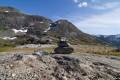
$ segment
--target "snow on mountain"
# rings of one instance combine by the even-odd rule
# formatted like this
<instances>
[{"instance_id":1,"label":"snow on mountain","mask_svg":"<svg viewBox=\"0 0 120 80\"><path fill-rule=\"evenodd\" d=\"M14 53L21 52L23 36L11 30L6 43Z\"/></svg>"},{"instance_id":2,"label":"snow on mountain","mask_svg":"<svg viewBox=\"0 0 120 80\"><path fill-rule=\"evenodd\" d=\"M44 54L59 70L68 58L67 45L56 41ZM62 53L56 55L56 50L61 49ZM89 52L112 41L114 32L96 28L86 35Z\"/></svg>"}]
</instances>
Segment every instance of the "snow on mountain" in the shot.
<instances>
[{"instance_id":1,"label":"snow on mountain","mask_svg":"<svg viewBox=\"0 0 120 80\"><path fill-rule=\"evenodd\" d=\"M20 32L23 33L25 33L29 30L25 29L21 29L17 30L18 29L12 29L15 33L16 34Z\"/></svg>"},{"instance_id":2,"label":"snow on mountain","mask_svg":"<svg viewBox=\"0 0 120 80\"><path fill-rule=\"evenodd\" d=\"M0 37L1 39L8 40L13 40L17 38L18 37Z\"/></svg>"}]
</instances>

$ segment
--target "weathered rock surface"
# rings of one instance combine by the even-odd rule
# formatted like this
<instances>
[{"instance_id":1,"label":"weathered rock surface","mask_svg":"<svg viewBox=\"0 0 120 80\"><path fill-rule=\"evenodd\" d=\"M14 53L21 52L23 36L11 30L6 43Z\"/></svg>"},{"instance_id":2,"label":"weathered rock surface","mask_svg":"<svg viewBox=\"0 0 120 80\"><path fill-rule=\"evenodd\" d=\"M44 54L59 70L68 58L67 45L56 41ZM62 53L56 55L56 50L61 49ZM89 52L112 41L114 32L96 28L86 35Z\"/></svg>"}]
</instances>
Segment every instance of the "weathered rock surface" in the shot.
<instances>
[{"instance_id":1,"label":"weathered rock surface","mask_svg":"<svg viewBox=\"0 0 120 80\"><path fill-rule=\"evenodd\" d=\"M107 57L103 56L86 54L76 55L64 55L60 54L48 55L41 56L31 55L22 55L16 54L14 55L10 55L0 56L0 80L120 80L120 62L119 57Z\"/></svg>"}]
</instances>

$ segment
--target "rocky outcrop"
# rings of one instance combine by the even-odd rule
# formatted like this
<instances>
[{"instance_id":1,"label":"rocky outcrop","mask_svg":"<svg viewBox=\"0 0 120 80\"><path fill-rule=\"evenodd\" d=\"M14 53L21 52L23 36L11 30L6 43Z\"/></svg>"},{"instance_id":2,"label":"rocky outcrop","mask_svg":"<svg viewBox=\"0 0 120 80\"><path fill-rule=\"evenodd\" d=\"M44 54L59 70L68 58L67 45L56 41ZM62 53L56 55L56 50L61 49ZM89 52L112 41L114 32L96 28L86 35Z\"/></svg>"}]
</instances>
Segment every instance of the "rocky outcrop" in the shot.
<instances>
[{"instance_id":1,"label":"rocky outcrop","mask_svg":"<svg viewBox=\"0 0 120 80\"><path fill-rule=\"evenodd\" d=\"M114 60L113 58L107 57L96 55L81 54L80 56L78 55L64 55L58 54L50 55L46 54L48 55L12 55L0 56L0 79L3 80L119 80L120 78L120 67L119 60Z\"/></svg>"}]
</instances>

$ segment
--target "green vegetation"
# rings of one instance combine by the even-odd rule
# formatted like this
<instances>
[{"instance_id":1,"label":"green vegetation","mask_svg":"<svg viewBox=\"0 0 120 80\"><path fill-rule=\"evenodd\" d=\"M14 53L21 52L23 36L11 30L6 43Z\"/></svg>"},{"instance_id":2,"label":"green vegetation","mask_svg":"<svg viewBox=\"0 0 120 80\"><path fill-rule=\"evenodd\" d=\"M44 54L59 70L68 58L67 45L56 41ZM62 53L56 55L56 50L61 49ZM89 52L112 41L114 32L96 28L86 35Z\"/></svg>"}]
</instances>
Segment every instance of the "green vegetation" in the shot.
<instances>
[{"instance_id":1,"label":"green vegetation","mask_svg":"<svg viewBox=\"0 0 120 80\"><path fill-rule=\"evenodd\" d=\"M74 45L72 46L75 50L75 53L88 53L93 54L106 55L119 56L120 56L120 52L118 51L116 51L116 49L112 47L108 46L96 45Z\"/></svg>"},{"instance_id":2,"label":"green vegetation","mask_svg":"<svg viewBox=\"0 0 120 80\"><path fill-rule=\"evenodd\" d=\"M0 52L6 52L10 50L16 46L10 41L5 40L1 39L0 40Z\"/></svg>"},{"instance_id":3,"label":"green vegetation","mask_svg":"<svg viewBox=\"0 0 120 80\"><path fill-rule=\"evenodd\" d=\"M0 47L0 52L7 52L11 50L12 49L14 48L12 47L8 46L10 47L6 46L4 47Z\"/></svg>"},{"instance_id":4,"label":"green vegetation","mask_svg":"<svg viewBox=\"0 0 120 80\"><path fill-rule=\"evenodd\" d=\"M111 52L113 51L107 53L105 52L94 52L94 54L105 55L118 56L120 56L120 52Z\"/></svg>"},{"instance_id":5,"label":"green vegetation","mask_svg":"<svg viewBox=\"0 0 120 80\"><path fill-rule=\"evenodd\" d=\"M47 48L42 48L41 50L49 53L53 53L53 52L55 48L56 47L51 47Z\"/></svg>"},{"instance_id":6,"label":"green vegetation","mask_svg":"<svg viewBox=\"0 0 120 80\"><path fill-rule=\"evenodd\" d=\"M3 26L0 26L0 32L3 32L7 30L7 28Z\"/></svg>"},{"instance_id":7,"label":"green vegetation","mask_svg":"<svg viewBox=\"0 0 120 80\"><path fill-rule=\"evenodd\" d=\"M11 41L0 39L0 48L5 47L15 47L14 43L11 42Z\"/></svg>"}]
</instances>

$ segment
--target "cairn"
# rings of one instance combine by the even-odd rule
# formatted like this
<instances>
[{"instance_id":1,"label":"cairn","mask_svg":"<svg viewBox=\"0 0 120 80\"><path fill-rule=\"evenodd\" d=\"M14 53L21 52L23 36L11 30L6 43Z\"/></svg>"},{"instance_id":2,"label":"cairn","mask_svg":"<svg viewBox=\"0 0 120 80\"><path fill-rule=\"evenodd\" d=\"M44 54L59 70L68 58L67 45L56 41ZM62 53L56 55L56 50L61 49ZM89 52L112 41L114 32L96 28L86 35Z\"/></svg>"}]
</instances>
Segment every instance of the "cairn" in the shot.
<instances>
[{"instance_id":1,"label":"cairn","mask_svg":"<svg viewBox=\"0 0 120 80\"><path fill-rule=\"evenodd\" d=\"M58 47L57 48L56 47L54 51L55 53L56 54L69 54L73 52L75 50L73 48L69 46L66 40L66 38L61 38L58 43Z\"/></svg>"}]
</instances>

